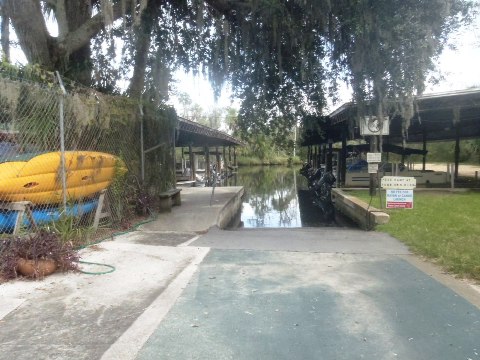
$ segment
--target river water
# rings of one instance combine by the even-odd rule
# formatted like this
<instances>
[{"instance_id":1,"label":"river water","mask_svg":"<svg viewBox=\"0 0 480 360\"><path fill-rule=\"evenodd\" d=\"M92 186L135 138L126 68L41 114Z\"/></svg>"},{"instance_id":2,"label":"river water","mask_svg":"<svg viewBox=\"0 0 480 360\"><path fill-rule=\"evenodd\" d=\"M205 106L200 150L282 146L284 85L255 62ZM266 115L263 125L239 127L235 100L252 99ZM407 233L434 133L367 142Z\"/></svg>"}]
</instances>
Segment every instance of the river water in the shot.
<instances>
[{"instance_id":1,"label":"river water","mask_svg":"<svg viewBox=\"0 0 480 360\"><path fill-rule=\"evenodd\" d=\"M228 185L244 186L245 194L241 216L242 226L246 228L268 228L291 227L337 226L338 222L332 208L322 208L313 205L311 194L307 189L307 181L299 172L299 167L270 166L266 167L256 166L252 167L240 167L235 177L230 178Z\"/></svg>"}]
</instances>

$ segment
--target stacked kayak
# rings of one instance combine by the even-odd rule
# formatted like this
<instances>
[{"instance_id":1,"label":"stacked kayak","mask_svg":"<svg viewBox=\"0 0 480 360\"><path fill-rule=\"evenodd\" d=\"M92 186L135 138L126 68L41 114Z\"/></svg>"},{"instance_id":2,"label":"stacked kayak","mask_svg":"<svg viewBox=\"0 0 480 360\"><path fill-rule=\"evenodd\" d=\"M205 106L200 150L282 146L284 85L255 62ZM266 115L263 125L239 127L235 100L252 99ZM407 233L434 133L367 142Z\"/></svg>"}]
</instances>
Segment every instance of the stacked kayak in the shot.
<instances>
[{"instance_id":1,"label":"stacked kayak","mask_svg":"<svg viewBox=\"0 0 480 360\"><path fill-rule=\"evenodd\" d=\"M60 205L63 201L61 156L61 152L50 152L35 156L26 161L18 161L17 159L7 160L0 164L0 202L11 202L28 201L36 205L32 211L35 223L40 224L58 220L64 207ZM126 171L123 162L115 156L107 153L91 151L65 151L65 162L66 197L68 205L66 211L67 215L75 216L93 211L96 207L97 200L90 200L93 196L110 185L115 175ZM8 211L0 211L0 230L12 228L16 218L16 212ZM24 219L25 225L29 225L28 221Z\"/></svg>"}]
</instances>

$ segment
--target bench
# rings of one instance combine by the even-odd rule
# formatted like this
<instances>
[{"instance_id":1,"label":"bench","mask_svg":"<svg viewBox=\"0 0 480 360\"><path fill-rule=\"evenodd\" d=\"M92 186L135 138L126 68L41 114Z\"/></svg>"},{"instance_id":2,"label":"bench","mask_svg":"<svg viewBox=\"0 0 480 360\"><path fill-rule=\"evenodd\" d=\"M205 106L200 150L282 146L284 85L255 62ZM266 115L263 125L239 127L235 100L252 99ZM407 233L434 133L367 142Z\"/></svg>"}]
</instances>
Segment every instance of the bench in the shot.
<instances>
[{"instance_id":1,"label":"bench","mask_svg":"<svg viewBox=\"0 0 480 360\"><path fill-rule=\"evenodd\" d=\"M158 195L159 203L159 211L162 212L171 212L172 205L173 206L177 206L181 205L181 199L180 195L181 189L170 189L170 190L163 192Z\"/></svg>"},{"instance_id":2,"label":"bench","mask_svg":"<svg viewBox=\"0 0 480 360\"><path fill-rule=\"evenodd\" d=\"M186 181L177 181L176 185L182 187L191 187L195 186L196 181L194 180L190 180Z\"/></svg>"}]
</instances>

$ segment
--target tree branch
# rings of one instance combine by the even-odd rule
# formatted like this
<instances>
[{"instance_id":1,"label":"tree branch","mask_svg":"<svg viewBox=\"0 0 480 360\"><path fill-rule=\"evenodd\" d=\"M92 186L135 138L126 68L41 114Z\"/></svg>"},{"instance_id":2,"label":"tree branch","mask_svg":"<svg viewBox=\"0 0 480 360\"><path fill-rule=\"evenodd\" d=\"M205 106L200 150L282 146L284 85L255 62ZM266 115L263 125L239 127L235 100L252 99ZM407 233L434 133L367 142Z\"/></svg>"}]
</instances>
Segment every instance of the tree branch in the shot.
<instances>
[{"instance_id":1,"label":"tree branch","mask_svg":"<svg viewBox=\"0 0 480 360\"><path fill-rule=\"evenodd\" d=\"M2 55L3 59L10 63L10 42L9 21L9 17L5 14L5 10L1 6L0 8L1 24L1 28L0 32L1 36L1 46L3 54Z\"/></svg>"},{"instance_id":2,"label":"tree branch","mask_svg":"<svg viewBox=\"0 0 480 360\"><path fill-rule=\"evenodd\" d=\"M75 30L66 34L65 38L59 41L58 46L64 53L68 55L89 43L91 39L103 29L105 25L103 14L100 12L81 25ZM122 11L122 6L121 2L119 2L113 6L113 21L120 19L124 14ZM131 8L130 4L133 0L126 0L126 4L125 8L127 9Z\"/></svg>"},{"instance_id":3,"label":"tree branch","mask_svg":"<svg viewBox=\"0 0 480 360\"><path fill-rule=\"evenodd\" d=\"M238 11L243 9L244 10L250 7L248 3L243 0L204 0L210 7L212 9L223 15L228 19L232 19L236 17Z\"/></svg>"},{"instance_id":4,"label":"tree branch","mask_svg":"<svg viewBox=\"0 0 480 360\"><path fill-rule=\"evenodd\" d=\"M39 1L25 0L5 0L4 5L7 14L10 18L20 43L22 49L30 63L39 63L48 67L52 65L50 54L50 46L52 43L52 39L49 34L46 26Z\"/></svg>"},{"instance_id":5,"label":"tree branch","mask_svg":"<svg viewBox=\"0 0 480 360\"><path fill-rule=\"evenodd\" d=\"M58 28L59 32L58 39L63 39L68 32L68 22L67 17L65 0L56 0L54 6L56 10L55 12L58 25ZM53 2L53 0L49 2Z\"/></svg>"}]
</instances>

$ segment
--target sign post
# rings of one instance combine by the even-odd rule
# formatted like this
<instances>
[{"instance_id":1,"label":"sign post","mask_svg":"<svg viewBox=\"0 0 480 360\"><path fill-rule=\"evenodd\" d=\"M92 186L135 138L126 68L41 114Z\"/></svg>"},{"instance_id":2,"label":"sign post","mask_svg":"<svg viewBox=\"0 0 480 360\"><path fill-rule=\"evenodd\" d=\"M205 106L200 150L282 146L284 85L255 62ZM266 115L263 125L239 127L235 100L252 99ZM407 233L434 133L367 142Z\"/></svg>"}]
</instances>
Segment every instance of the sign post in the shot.
<instances>
[{"instance_id":1,"label":"sign post","mask_svg":"<svg viewBox=\"0 0 480 360\"><path fill-rule=\"evenodd\" d=\"M379 152L368 152L367 155L368 168L368 172L370 175L370 194L371 196L375 195L376 190L374 189L376 188L375 183L375 176L378 172L378 165L381 161L381 153Z\"/></svg>"}]
</instances>

